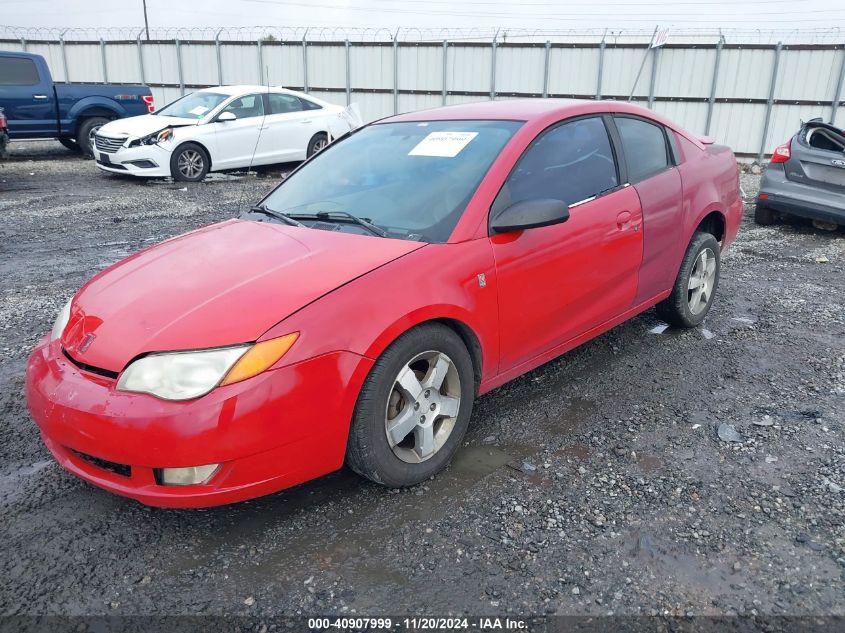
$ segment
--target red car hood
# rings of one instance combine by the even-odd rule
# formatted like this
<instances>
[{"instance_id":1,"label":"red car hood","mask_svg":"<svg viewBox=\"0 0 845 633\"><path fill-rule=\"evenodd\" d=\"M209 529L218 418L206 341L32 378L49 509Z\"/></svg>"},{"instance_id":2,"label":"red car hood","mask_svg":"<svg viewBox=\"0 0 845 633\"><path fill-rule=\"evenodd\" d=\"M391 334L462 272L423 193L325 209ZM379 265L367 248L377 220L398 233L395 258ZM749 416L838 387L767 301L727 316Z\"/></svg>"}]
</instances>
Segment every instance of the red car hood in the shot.
<instances>
[{"instance_id":1,"label":"red car hood","mask_svg":"<svg viewBox=\"0 0 845 633\"><path fill-rule=\"evenodd\" d=\"M84 285L73 301L70 319L62 337L62 345L76 361L118 373L135 357L144 352L209 348L254 341L276 323L330 291L386 263L424 246L420 243L250 221L231 220L179 236L142 251L100 272Z\"/></svg>"}]
</instances>

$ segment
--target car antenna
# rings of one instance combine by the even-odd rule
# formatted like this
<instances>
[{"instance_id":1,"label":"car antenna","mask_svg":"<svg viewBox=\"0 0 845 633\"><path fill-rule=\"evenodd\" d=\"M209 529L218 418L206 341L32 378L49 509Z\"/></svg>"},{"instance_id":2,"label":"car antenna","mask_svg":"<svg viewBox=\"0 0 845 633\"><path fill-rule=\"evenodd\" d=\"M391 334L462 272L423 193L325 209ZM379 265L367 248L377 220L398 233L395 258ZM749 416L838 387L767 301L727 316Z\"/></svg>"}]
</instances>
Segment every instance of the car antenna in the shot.
<instances>
[{"instance_id":1,"label":"car antenna","mask_svg":"<svg viewBox=\"0 0 845 633\"><path fill-rule=\"evenodd\" d=\"M243 186L242 185L241 197L238 206L239 210L243 208L244 200L246 195L246 191L248 183L248 178L253 166L254 159L260 140L262 132L264 128L267 114L267 108L269 108L269 96L270 90L269 67L265 66L267 96L266 103L262 103L262 120L247 170Z\"/></svg>"}]
</instances>

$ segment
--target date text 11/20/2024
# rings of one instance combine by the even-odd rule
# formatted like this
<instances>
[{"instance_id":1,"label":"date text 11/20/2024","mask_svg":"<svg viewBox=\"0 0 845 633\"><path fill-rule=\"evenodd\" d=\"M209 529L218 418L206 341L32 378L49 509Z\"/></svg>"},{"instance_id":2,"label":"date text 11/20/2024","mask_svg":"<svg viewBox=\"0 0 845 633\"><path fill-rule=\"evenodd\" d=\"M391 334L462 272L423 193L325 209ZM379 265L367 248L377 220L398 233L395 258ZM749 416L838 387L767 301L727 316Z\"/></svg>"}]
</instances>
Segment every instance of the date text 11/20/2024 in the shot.
<instances>
[{"instance_id":1,"label":"date text 11/20/2024","mask_svg":"<svg viewBox=\"0 0 845 633\"><path fill-rule=\"evenodd\" d=\"M528 629L527 621L518 618L500 617L478 617L474 618L458 617L424 617L390 618L351 617L333 618L308 618L308 628L312 631L332 630L353 631L379 631L400 630L423 631L472 630L502 630L523 631Z\"/></svg>"}]
</instances>

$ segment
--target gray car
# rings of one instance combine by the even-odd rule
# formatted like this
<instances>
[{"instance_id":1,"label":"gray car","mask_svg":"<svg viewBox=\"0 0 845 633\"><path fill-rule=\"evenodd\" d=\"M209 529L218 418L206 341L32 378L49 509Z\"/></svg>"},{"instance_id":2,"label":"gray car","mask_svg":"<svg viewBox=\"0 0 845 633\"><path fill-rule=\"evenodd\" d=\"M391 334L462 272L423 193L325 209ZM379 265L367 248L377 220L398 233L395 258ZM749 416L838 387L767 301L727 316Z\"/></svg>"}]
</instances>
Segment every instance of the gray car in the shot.
<instances>
[{"instance_id":1,"label":"gray car","mask_svg":"<svg viewBox=\"0 0 845 633\"><path fill-rule=\"evenodd\" d=\"M814 119L803 124L800 130L786 143L776 148L763 177L756 203L755 219L758 224L766 225L774 223L781 214L812 219L817 227L835 230L838 225L845 225L845 137L842 130L819 119Z\"/></svg>"}]
</instances>

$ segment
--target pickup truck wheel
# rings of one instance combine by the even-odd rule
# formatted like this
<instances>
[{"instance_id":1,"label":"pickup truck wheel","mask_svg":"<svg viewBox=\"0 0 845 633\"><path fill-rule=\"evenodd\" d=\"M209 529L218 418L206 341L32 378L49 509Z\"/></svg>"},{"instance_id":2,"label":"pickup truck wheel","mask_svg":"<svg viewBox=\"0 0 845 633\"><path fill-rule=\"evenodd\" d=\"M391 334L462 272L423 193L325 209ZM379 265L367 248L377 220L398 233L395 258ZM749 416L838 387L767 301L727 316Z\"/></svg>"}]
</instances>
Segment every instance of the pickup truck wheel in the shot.
<instances>
[{"instance_id":1,"label":"pickup truck wheel","mask_svg":"<svg viewBox=\"0 0 845 633\"><path fill-rule=\"evenodd\" d=\"M208 172L210 165L210 161L206 152L200 145L193 143L185 143L177 148L171 155L170 164L171 174L174 179L178 181L197 182L202 180Z\"/></svg>"},{"instance_id":2,"label":"pickup truck wheel","mask_svg":"<svg viewBox=\"0 0 845 633\"><path fill-rule=\"evenodd\" d=\"M442 324L427 324L408 331L391 344L375 363L361 390L356 405L347 445L346 461L352 470L373 481L391 487L404 487L422 482L443 469L459 447L468 426L474 398L474 372L469 352L458 335Z\"/></svg>"},{"instance_id":3,"label":"pickup truck wheel","mask_svg":"<svg viewBox=\"0 0 845 633\"><path fill-rule=\"evenodd\" d=\"M80 146L78 144L75 139L68 137L59 137L59 142L66 148L77 153L81 152Z\"/></svg>"},{"instance_id":4,"label":"pickup truck wheel","mask_svg":"<svg viewBox=\"0 0 845 633\"><path fill-rule=\"evenodd\" d=\"M696 232L689 245L681 265L675 284L669 297L656 305L658 316L671 325L688 328L698 326L707 315L712 304L718 284L720 268L720 245L711 233Z\"/></svg>"},{"instance_id":5,"label":"pickup truck wheel","mask_svg":"<svg viewBox=\"0 0 845 633\"><path fill-rule=\"evenodd\" d=\"M93 156L94 137L97 131L104 125L109 122L109 119L102 117L91 117L83 120L79 126L76 141L80 149L85 156Z\"/></svg>"},{"instance_id":6,"label":"pickup truck wheel","mask_svg":"<svg viewBox=\"0 0 845 633\"><path fill-rule=\"evenodd\" d=\"M774 224L776 219L775 214L771 209L758 202L755 207L755 222L760 225L770 225Z\"/></svg>"}]
</instances>

